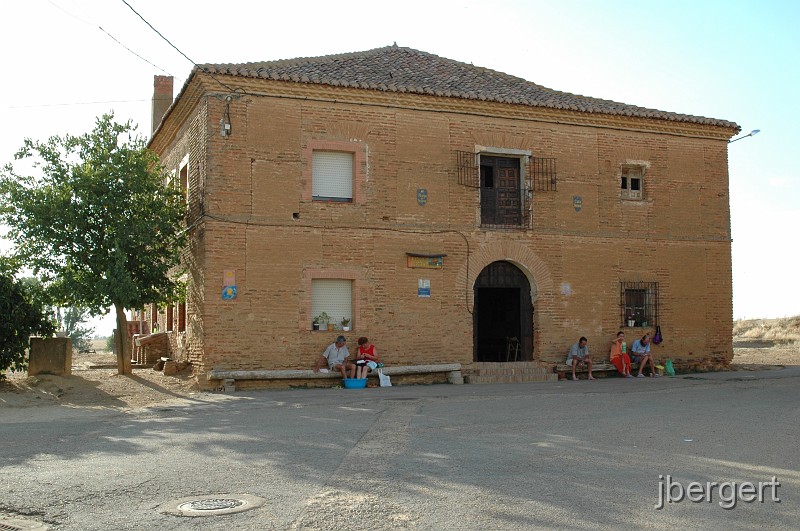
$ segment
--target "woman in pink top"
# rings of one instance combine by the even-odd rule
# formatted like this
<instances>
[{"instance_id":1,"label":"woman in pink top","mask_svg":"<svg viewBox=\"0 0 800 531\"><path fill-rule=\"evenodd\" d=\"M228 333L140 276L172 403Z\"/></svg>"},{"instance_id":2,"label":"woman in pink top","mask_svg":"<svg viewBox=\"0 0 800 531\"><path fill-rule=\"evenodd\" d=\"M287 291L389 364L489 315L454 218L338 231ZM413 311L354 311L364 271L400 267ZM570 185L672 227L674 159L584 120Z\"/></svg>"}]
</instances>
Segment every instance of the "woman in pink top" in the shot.
<instances>
[{"instance_id":1,"label":"woman in pink top","mask_svg":"<svg viewBox=\"0 0 800 531\"><path fill-rule=\"evenodd\" d=\"M358 340L358 346L356 360L356 378L366 378L370 370L374 369L380 361L374 345L370 343L367 337L360 337Z\"/></svg>"},{"instance_id":2,"label":"woman in pink top","mask_svg":"<svg viewBox=\"0 0 800 531\"><path fill-rule=\"evenodd\" d=\"M631 361L627 351L624 332L620 331L614 340L612 340L610 355L610 360L615 366L621 374L627 378L632 378L631 371Z\"/></svg>"}]
</instances>

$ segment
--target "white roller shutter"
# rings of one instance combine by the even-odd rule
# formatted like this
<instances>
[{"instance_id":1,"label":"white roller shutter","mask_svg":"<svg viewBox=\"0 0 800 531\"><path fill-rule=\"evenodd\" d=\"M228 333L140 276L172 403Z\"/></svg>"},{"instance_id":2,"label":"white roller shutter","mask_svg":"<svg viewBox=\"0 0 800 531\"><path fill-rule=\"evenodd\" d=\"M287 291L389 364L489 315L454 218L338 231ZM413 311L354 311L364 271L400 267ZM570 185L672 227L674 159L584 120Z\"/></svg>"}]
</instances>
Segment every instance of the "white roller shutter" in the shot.
<instances>
[{"instance_id":1,"label":"white roller shutter","mask_svg":"<svg viewBox=\"0 0 800 531\"><path fill-rule=\"evenodd\" d=\"M312 159L312 196L316 199L326 199L351 201L353 196L353 153L346 152L314 151Z\"/></svg>"},{"instance_id":2,"label":"white roller shutter","mask_svg":"<svg viewBox=\"0 0 800 531\"><path fill-rule=\"evenodd\" d=\"M352 289L353 284L352 280L346 279L312 279L312 318L317 316L325 311L330 317L333 324L340 325L343 318L347 318L352 320ZM351 320L350 326L355 326Z\"/></svg>"}]
</instances>

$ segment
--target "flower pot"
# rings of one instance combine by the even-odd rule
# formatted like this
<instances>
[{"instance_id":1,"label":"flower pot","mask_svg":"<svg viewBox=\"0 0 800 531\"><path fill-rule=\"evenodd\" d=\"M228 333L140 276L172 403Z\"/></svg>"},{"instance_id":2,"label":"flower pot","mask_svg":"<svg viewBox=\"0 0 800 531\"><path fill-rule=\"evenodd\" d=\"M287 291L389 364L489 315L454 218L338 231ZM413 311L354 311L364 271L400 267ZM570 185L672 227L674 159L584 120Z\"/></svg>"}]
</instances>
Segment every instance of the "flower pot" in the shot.
<instances>
[{"instance_id":1,"label":"flower pot","mask_svg":"<svg viewBox=\"0 0 800 531\"><path fill-rule=\"evenodd\" d=\"M350 326L343 326L342 329L344 331L350 331Z\"/></svg>"},{"instance_id":2,"label":"flower pot","mask_svg":"<svg viewBox=\"0 0 800 531\"><path fill-rule=\"evenodd\" d=\"M329 323L328 325L327 323L327 329L328 331L332 331L335 330L335 325L333 323Z\"/></svg>"},{"instance_id":3,"label":"flower pot","mask_svg":"<svg viewBox=\"0 0 800 531\"><path fill-rule=\"evenodd\" d=\"M313 323L313 330L317 331L320 330L320 324L318 323Z\"/></svg>"}]
</instances>

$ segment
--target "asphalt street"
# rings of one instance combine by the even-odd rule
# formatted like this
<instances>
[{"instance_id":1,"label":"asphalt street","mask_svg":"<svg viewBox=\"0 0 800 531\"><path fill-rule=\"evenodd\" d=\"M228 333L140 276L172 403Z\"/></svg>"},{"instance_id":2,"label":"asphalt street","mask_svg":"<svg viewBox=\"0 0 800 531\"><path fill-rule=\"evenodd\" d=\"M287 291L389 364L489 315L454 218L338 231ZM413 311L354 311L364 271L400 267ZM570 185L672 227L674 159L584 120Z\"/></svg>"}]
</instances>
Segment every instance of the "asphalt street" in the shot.
<instances>
[{"instance_id":1,"label":"asphalt street","mask_svg":"<svg viewBox=\"0 0 800 531\"><path fill-rule=\"evenodd\" d=\"M800 520L800 458L797 451L800 420L800 367L778 371L704 374L673 378L620 379L532 384L403 386L360 390L330 389L242 392L231 395L209 395L131 412L109 409L50 407L0 410L0 463L2 470L0 513L42 522L51 529L77 530L236 529L407 529L520 530L550 528L594 529L615 528L796 529ZM202 503L237 500L237 496L261 498L264 505L233 514L209 516ZM746 488L740 499L707 483L765 483L774 479L780 485L762 486L760 503ZM675 497L693 481L709 488L657 509L668 476L673 485L669 496ZM169 511L173 500L197 500L198 516L181 516Z\"/></svg>"}]
</instances>

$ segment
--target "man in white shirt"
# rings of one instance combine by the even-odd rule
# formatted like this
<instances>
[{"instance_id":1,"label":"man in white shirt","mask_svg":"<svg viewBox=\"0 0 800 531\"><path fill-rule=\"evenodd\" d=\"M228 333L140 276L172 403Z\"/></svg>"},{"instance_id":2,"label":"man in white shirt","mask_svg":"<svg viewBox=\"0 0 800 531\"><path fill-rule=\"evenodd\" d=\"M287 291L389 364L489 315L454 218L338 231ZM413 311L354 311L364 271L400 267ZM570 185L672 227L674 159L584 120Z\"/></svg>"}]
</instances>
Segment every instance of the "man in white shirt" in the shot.
<instances>
[{"instance_id":1,"label":"man in white shirt","mask_svg":"<svg viewBox=\"0 0 800 531\"><path fill-rule=\"evenodd\" d=\"M318 360L313 370L315 373L320 371L321 368L326 362L330 371L339 370L342 374L342 378L347 378L347 371L350 371L350 378L354 377L356 365L347 359L350 353L345 345L347 339L343 336L338 336L335 343L330 344Z\"/></svg>"}]
</instances>

